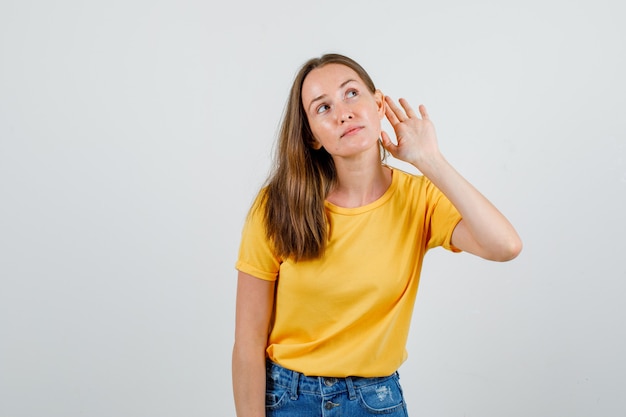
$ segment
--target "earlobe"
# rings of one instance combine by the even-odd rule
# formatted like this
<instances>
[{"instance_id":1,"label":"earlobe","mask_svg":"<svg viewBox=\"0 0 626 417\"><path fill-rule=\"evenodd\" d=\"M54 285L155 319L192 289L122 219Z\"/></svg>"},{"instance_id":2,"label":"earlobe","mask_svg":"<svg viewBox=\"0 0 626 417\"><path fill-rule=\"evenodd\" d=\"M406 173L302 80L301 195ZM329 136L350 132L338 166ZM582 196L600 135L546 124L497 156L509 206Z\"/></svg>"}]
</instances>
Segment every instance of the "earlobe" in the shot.
<instances>
[{"instance_id":1,"label":"earlobe","mask_svg":"<svg viewBox=\"0 0 626 417\"><path fill-rule=\"evenodd\" d=\"M322 145L316 138L312 138L312 139L310 143L311 148L315 150L319 150L322 146Z\"/></svg>"}]
</instances>

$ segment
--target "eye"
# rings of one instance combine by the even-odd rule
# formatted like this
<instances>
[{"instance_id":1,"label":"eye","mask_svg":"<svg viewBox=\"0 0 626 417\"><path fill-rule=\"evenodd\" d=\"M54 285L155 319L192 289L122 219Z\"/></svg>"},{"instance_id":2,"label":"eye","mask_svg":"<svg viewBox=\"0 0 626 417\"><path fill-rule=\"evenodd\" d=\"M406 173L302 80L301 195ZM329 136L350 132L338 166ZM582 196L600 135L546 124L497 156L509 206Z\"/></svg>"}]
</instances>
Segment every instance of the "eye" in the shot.
<instances>
[{"instance_id":1,"label":"eye","mask_svg":"<svg viewBox=\"0 0 626 417\"><path fill-rule=\"evenodd\" d=\"M316 109L316 111L319 115L320 114L324 112L331 107L327 106L329 105L323 104Z\"/></svg>"},{"instance_id":2,"label":"eye","mask_svg":"<svg viewBox=\"0 0 626 417\"><path fill-rule=\"evenodd\" d=\"M358 91L356 90L348 90L346 93L346 97L348 98L352 98L358 96Z\"/></svg>"}]
</instances>

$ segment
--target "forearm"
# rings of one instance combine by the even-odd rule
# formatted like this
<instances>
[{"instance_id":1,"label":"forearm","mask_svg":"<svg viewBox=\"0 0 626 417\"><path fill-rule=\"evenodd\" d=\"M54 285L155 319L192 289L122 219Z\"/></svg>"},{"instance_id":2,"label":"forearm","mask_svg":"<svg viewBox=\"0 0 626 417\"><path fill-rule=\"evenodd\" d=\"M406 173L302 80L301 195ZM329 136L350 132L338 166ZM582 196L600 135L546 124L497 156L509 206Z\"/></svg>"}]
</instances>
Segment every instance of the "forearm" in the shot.
<instances>
[{"instance_id":1,"label":"forearm","mask_svg":"<svg viewBox=\"0 0 626 417\"><path fill-rule=\"evenodd\" d=\"M418 169L437 186L459 211L463 219L463 230L456 234L457 240L462 245L469 242L470 251L487 259L502 261L510 260L516 256L521 249L521 241L516 231L512 225L502 213L470 183L449 164L442 155L438 155L426 161L420 161Z\"/></svg>"},{"instance_id":2,"label":"forearm","mask_svg":"<svg viewBox=\"0 0 626 417\"><path fill-rule=\"evenodd\" d=\"M264 347L257 348L253 347L245 347L240 344L235 343L233 350L232 363L232 371L233 391L237 417L265 417L265 400L266 378L265 352Z\"/></svg>"}]
</instances>

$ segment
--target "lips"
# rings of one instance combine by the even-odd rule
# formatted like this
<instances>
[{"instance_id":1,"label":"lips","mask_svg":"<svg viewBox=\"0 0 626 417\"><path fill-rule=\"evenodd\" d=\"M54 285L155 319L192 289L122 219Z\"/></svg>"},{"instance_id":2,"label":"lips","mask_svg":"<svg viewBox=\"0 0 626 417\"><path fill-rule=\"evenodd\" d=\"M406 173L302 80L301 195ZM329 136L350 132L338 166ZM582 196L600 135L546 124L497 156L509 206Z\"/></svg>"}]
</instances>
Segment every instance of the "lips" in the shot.
<instances>
[{"instance_id":1,"label":"lips","mask_svg":"<svg viewBox=\"0 0 626 417\"><path fill-rule=\"evenodd\" d=\"M347 129L341 134L340 138L344 138L343 137L352 135L359 132L359 131L363 129L363 127L361 126L355 126Z\"/></svg>"}]
</instances>

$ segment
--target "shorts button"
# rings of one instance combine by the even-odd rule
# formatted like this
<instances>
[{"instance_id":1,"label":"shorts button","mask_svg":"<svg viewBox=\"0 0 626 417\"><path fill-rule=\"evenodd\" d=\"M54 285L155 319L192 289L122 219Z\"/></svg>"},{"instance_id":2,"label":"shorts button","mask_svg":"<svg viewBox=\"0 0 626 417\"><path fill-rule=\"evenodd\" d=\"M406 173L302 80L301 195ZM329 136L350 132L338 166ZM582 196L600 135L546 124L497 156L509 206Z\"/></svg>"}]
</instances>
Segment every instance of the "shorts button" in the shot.
<instances>
[{"instance_id":1,"label":"shorts button","mask_svg":"<svg viewBox=\"0 0 626 417\"><path fill-rule=\"evenodd\" d=\"M332 377L330 378L325 378L324 383L325 385L329 387L334 385L337 381L337 378Z\"/></svg>"},{"instance_id":2,"label":"shorts button","mask_svg":"<svg viewBox=\"0 0 626 417\"><path fill-rule=\"evenodd\" d=\"M334 403L331 401L327 401L324 406L324 407L326 410L330 410L334 408L339 406L341 404L335 403Z\"/></svg>"}]
</instances>

